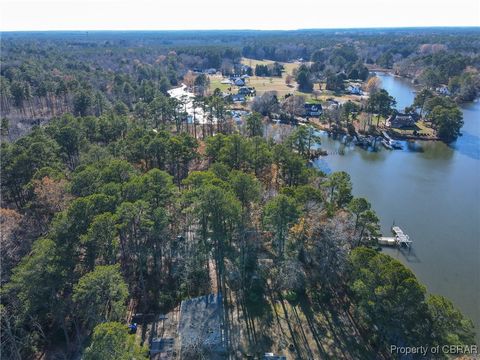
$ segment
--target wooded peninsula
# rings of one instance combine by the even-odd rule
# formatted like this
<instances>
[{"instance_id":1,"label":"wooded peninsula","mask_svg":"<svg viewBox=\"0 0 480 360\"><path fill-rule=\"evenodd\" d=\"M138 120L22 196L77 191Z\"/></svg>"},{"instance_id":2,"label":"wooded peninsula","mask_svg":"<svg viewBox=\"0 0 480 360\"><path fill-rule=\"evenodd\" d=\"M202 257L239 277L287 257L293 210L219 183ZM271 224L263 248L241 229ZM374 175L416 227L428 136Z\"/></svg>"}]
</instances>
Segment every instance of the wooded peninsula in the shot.
<instances>
[{"instance_id":1,"label":"wooded peninsula","mask_svg":"<svg viewBox=\"0 0 480 360\"><path fill-rule=\"evenodd\" d=\"M284 31L24 32L2 33L0 81L1 129L1 356L6 359L268 359L382 359L401 358L390 347L474 346L474 326L446 297L428 293L409 268L380 250L380 222L368 199L353 196L350 175L342 171L326 173L313 166L312 159L324 155L318 130L345 137L376 152L376 139L386 135L385 147L395 145L394 139L415 138L452 142L460 136L463 123L458 104L475 100L480 92L480 31L476 28L312 30ZM413 105L399 111L395 108L396 100L380 86L376 70L407 78L419 88ZM448 358L449 354L427 354L432 358Z\"/></svg>"}]
</instances>

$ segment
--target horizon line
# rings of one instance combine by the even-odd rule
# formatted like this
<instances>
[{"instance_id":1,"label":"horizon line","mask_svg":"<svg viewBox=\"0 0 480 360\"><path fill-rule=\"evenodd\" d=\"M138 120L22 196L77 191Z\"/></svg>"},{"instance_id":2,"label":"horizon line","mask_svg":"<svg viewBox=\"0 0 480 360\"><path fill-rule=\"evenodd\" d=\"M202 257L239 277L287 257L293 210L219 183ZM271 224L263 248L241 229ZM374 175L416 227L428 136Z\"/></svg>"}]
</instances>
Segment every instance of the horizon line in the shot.
<instances>
[{"instance_id":1,"label":"horizon line","mask_svg":"<svg viewBox=\"0 0 480 360\"><path fill-rule=\"evenodd\" d=\"M195 32L230 31L252 31L261 32L276 31L280 32L309 31L342 30L370 30L419 29L480 29L480 25L428 25L424 26L420 25L420 26L377 26L369 27L336 27L314 28L276 29L236 28L227 28L217 29L213 28L209 29L158 29L120 29L122 28L114 29L36 29L6 30L0 29L0 33L43 32L186 32L190 31Z\"/></svg>"}]
</instances>

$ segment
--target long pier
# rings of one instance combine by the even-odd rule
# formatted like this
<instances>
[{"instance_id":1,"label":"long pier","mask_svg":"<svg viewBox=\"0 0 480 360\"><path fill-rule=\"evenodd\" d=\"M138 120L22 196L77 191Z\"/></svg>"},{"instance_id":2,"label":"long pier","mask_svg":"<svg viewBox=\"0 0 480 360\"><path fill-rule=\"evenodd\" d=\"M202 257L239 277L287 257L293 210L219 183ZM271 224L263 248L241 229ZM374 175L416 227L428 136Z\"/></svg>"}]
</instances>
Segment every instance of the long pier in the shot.
<instances>
[{"instance_id":1,"label":"long pier","mask_svg":"<svg viewBox=\"0 0 480 360\"><path fill-rule=\"evenodd\" d=\"M389 141L393 140L388 134L386 131L382 131L382 133L384 137L387 141Z\"/></svg>"},{"instance_id":2,"label":"long pier","mask_svg":"<svg viewBox=\"0 0 480 360\"><path fill-rule=\"evenodd\" d=\"M392 231L394 235L393 237L380 237L377 242L381 245L392 246L403 246L410 247L413 242L412 241L407 234L405 234L401 228L397 226L393 226Z\"/></svg>"},{"instance_id":3,"label":"long pier","mask_svg":"<svg viewBox=\"0 0 480 360\"><path fill-rule=\"evenodd\" d=\"M395 140L390 137L386 131L382 131L382 136L383 134L384 139L382 142L382 143L386 148L391 150L394 149L401 149L403 148L399 141Z\"/></svg>"}]
</instances>

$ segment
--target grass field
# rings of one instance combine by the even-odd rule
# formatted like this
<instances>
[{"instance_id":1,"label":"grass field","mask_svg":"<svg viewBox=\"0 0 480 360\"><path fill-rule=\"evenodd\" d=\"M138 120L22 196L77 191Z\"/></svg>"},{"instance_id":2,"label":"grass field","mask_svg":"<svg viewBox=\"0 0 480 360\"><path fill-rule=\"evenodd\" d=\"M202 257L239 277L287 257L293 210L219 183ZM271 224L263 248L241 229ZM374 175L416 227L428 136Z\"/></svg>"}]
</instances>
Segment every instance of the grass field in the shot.
<instances>
[{"instance_id":1,"label":"grass field","mask_svg":"<svg viewBox=\"0 0 480 360\"><path fill-rule=\"evenodd\" d=\"M234 86L227 84L222 84L221 82L223 79L224 78L220 75L211 75L209 76L210 84L210 89L212 93L216 88L218 88L224 92L228 92L228 88L232 88L233 91Z\"/></svg>"},{"instance_id":2,"label":"grass field","mask_svg":"<svg viewBox=\"0 0 480 360\"><path fill-rule=\"evenodd\" d=\"M281 78L271 77L272 78L264 77L259 77L253 76L246 81L246 85L250 87L254 87L257 91L257 95L261 95L267 91L277 91L279 97L283 97L289 93L293 93L297 94L298 92L296 89L296 83L293 83L290 87L285 84L285 79ZM222 84L223 77L219 75L213 75L209 76L210 82L210 92L212 92L217 88L224 92L230 92L235 94L237 91L237 86L225 84ZM311 95L309 94L303 94L306 95Z\"/></svg>"},{"instance_id":3,"label":"grass field","mask_svg":"<svg viewBox=\"0 0 480 360\"><path fill-rule=\"evenodd\" d=\"M271 60L259 60L246 58L242 58L241 63L245 65L247 65L253 68L254 71L256 65L267 65L272 64L275 62ZM284 76L282 77L287 77L285 76L289 74L291 75L292 74L294 69L298 68L301 64L298 62L293 62L289 63L285 62L278 62L283 65L285 69Z\"/></svg>"},{"instance_id":4,"label":"grass field","mask_svg":"<svg viewBox=\"0 0 480 360\"><path fill-rule=\"evenodd\" d=\"M415 125L415 129L393 129L394 132L401 136L410 136L414 135L415 130L417 134L421 134L424 136L431 137L435 137L436 135L435 130L430 127L429 125L422 121L418 121Z\"/></svg>"},{"instance_id":5,"label":"grass field","mask_svg":"<svg viewBox=\"0 0 480 360\"><path fill-rule=\"evenodd\" d=\"M287 85L285 81L287 76L293 74L294 70L300 66L300 62L294 62L291 63L279 62L286 68L281 77L261 77L253 76L248 79L246 85L256 89L258 96L268 91L277 91L279 98L283 98L286 94L292 94L305 97L306 101L311 102L322 102L329 98L333 98L341 102L349 100L355 101L359 101L360 97L351 95L347 95L337 96L329 91L319 89L325 89L325 84L314 84L314 93L305 93L298 91L296 82L293 78L291 85ZM224 92L230 92L228 89L230 88L232 93L237 93L237 87L226 84L221 84L223 77L220 75L209 76L210 82L210 92L217 88ZM267 60L260 60L245 58L241 59L242 64L247 65L255 69L255 65L264 65L273 64L275 61Z\"/></svg>"},{"instance_id":6,"label":"grass field","mask_svg":"<svg viewBox=\"0 0 480 360\"><path fill-rule=\"evenodd\" d=\"M285 81L287 75L292 75L294 70L300 66L300 63L289 63L279 62L284 66L285 70L283 73L281 78L277 77L260 77L254 76L249 79L248 85L256 88L258 96L267 91L277 91L280 98L290 93L296 93L297 84L294 79L289 87ZM242 64L250 66L254 70L256 65L264 65L273 64L275 61L267 60L259 60L246 58L242 58ZM308 96L310 94L304 94Z\"/></svg>"}]
</instances>

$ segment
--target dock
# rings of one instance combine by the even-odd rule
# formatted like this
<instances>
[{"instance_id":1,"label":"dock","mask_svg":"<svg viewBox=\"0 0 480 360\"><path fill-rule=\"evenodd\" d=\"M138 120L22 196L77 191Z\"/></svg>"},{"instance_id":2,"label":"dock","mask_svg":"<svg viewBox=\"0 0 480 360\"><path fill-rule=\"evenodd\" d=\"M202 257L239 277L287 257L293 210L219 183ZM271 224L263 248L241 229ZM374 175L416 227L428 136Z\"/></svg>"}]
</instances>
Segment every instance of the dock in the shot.
<instances>
[{"instance_id":1,"label":"dock","mask_svg":"<svg viewBox=\"0 0 480 360\"><path fill-rule=\"evenodd\" d=\"M392 229L392 233L395 235L392 237L380 237L377 242L381 245L390 246L403 246L410 247L412 243L412 241L407 234L405 234L401 228L397 226L393 226Z\"/></svg>"},{"instance_id":2,"label":"dock","mask_svg":"<svg viewBox=\"0 0 480 360\"><path fill-rule=\"evenodd\" d=\"M382 142L382 143L386 148L391 150L394 149L402 149L403 147L401 143L391 138L386 131L382 131L382 136L383 134L384 139Z\"/></svg>"},{"instance_id":3,"label":"dock","mask_svg":"<svg viewBox=\"0 0 480 360\"><path fill-rule=\"evenodd\" d=\"M387 140L383 139L382 142L382 144L386 149L393 150L393 148Z\"/></svg>"},{"instance_id":4,"label":"dock","mask_svg":"<svg viewBox=\"0 0 480 360\"><path fill-rule=\"evenodd\" d=\"M393 140L388 134L387 132L383 130L382 133L382 134L387 141L389 141Z\"/></svg>"}]
</instances>

